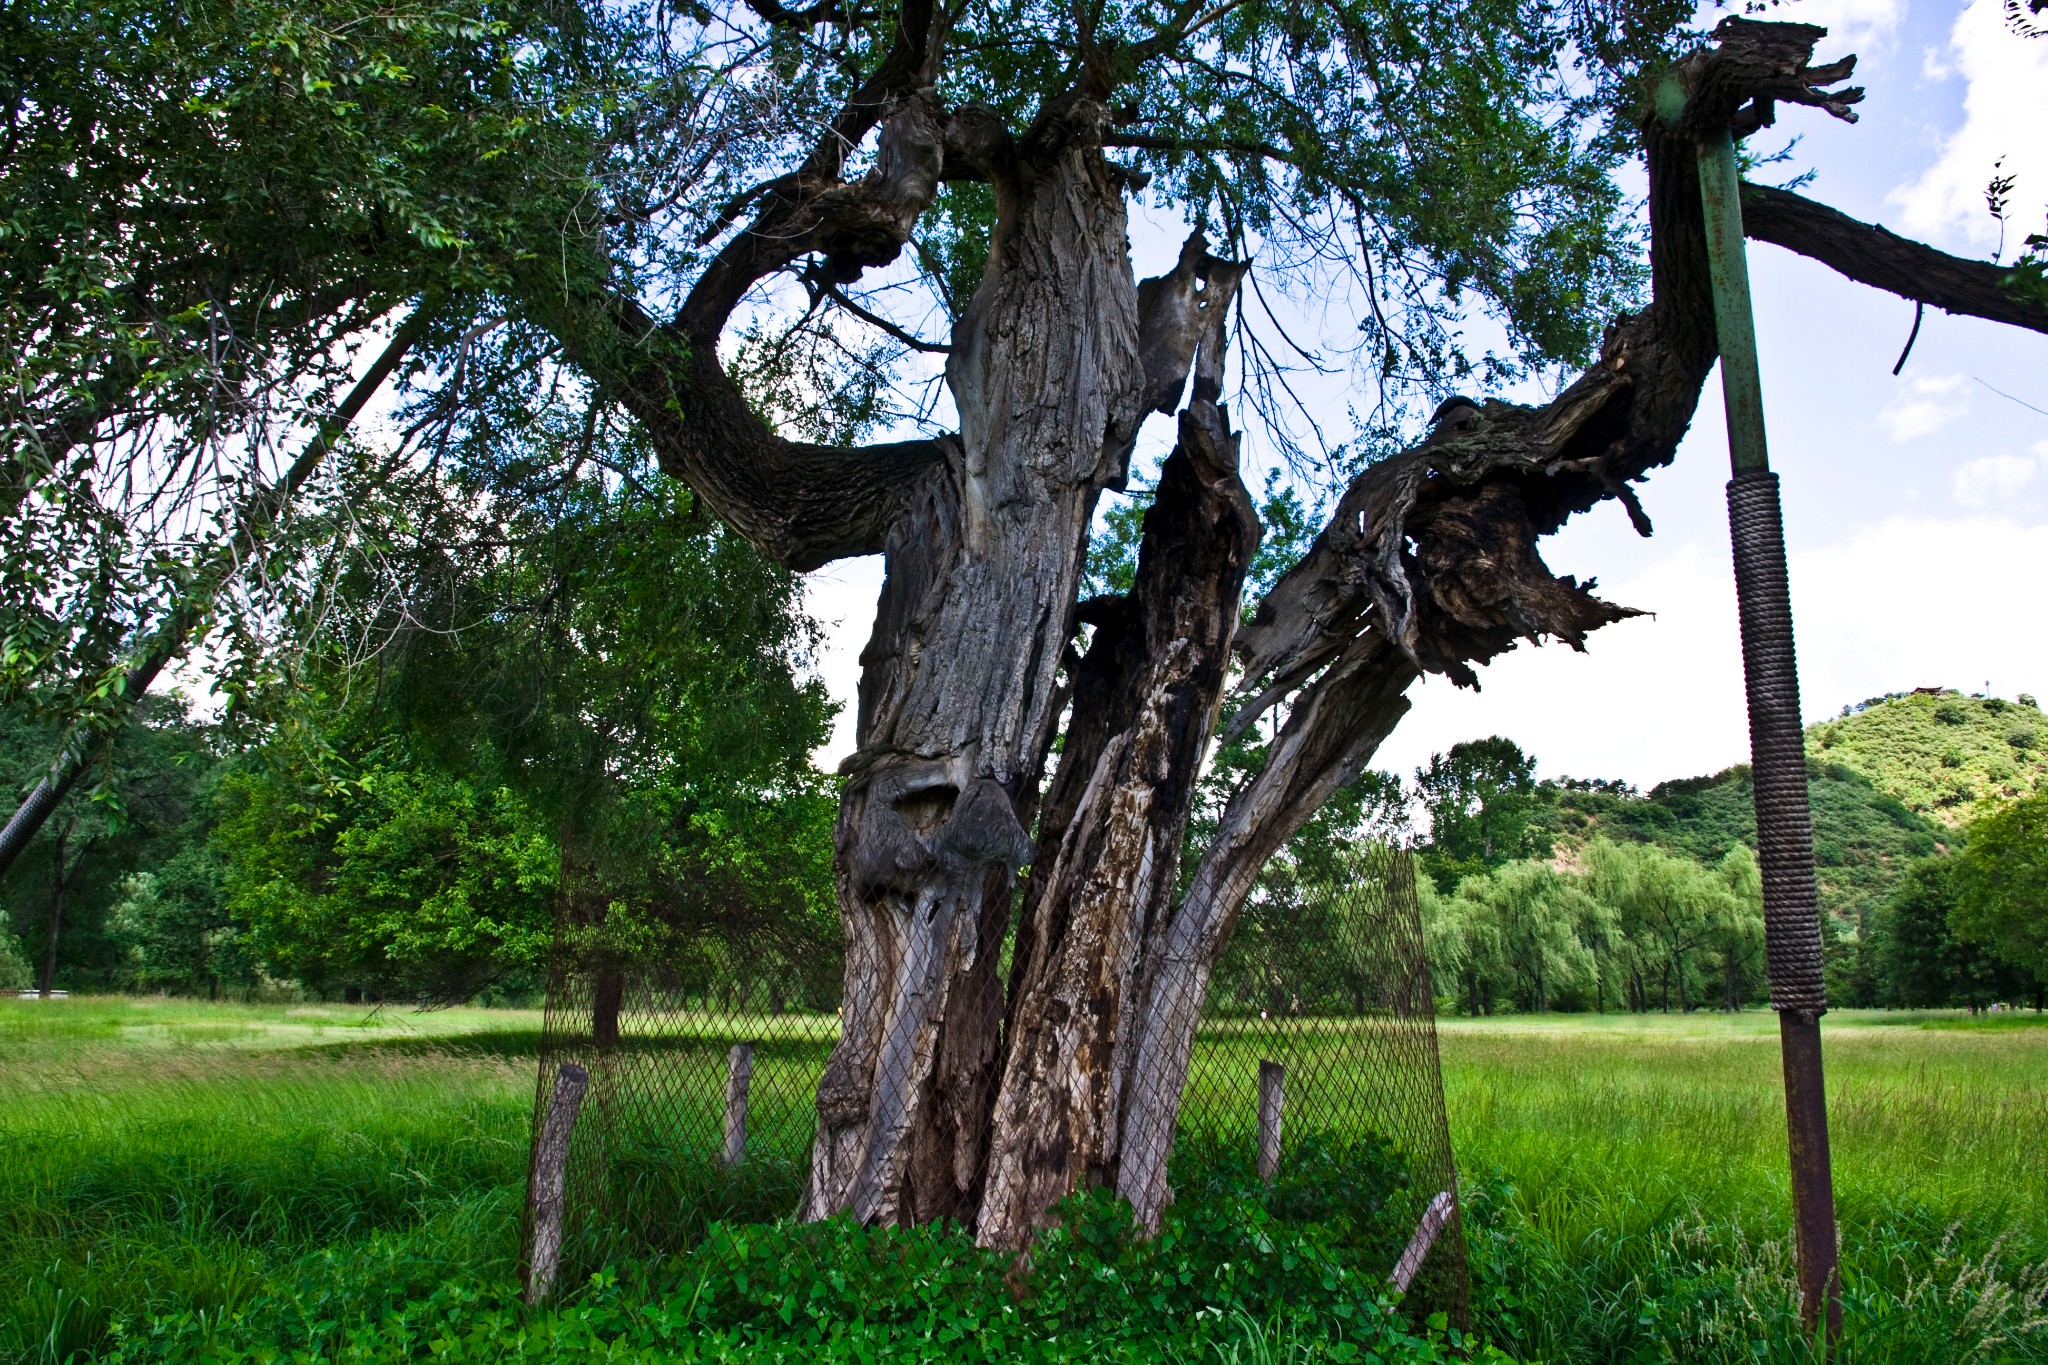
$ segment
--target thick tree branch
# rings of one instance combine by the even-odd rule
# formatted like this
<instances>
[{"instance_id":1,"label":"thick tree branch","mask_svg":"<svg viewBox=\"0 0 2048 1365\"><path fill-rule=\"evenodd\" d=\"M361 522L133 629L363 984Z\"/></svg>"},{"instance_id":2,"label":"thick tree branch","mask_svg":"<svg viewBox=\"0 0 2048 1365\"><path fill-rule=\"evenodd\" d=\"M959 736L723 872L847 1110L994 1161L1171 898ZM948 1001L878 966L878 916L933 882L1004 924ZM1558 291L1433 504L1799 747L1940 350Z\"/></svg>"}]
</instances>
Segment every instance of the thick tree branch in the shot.
<instances>
[{"instance_id":1,"label":"thick tree branch","mask_svg":"<svg viewBox=\"0 0 2048 1365\"><path fill-rule=\"evenodd\" d=\"M1653 297L1650 307L1610 329L1599 361L1548 406L1448 403L1424 442L1356 477L1308 553L1270 592L1235 641L1243 676L1238 724L1286 699L1287 716L1261 770L1230 802L1168 926L1139 1057L1171 1080L1184 1073L1196 1004L1261 867L1330 795L1362 769L1408 706L1405 691L1426 671L1476 685L1473 668L1526 639L1558 638L1578 646L1590 630L1632 613L1592 597L1590 587L1550 573L1536 549L1540 537L1673 458L1717 354L1693 138L1647 111L1641 123L1649 169ZM1771 98L1796 98L1840 111L1848 99L1815 88L1847 74L1847 62L1816 69L1806 65L1819 29L1729 22L1717 32L1722 44L1679 68L1686 92L1708 90L1729 119L1757 112ZM1162 1199L1166 1127L1133 1122L1119 1181L1144 1226L1155 1226Z\"/></svg>"},{"instance_id":2,"label":"thick tree branch","mask_svg":"<svg viewBox=\"0 0 2048 1365\"><path fill-rule=\"evenodd\" d=\"M1747 236L1806 256L1853 280L1957 314L1967 315L2041 332L2048 332L2048 304L2013 293L2006 283L2011 271L1998 265L1956 257L1781 189L1747 183L1743 186L1743 225Z\"/></svg>"},{"instance_id":3,"label":"thick tree branch","mask_svg":"<svg viewBox=\"0 0 2048 1365\"><path fill-rule=\"evenodd\" d=\"M1809 67L1819 28L1729 19L1715 30L1720 45L1685 59L1676 75L1686 117L1673 124L1649 110L1641 121L1650 178L1653 303L1609 331L1600 361L1542 409L1502 403L1448 404L1423 443L1355 478L1310 552L1275 587L1237 638L1245 698L1227 735L1288 698L1288 719L1265 767L1233 801L1178 913L1194 917L1185 934L1189 953L1219 942L1263 862L1371 753L1405 705L1405 687L1427 671L1476 687L1475 667L1525 639L1557 638L1579 647L1588 631L1632 613L1594 599L1587 585L1552 576L1537 553L1537 539L1606 497L1631 503L1627 485L1673 458L1717 353L1703 241L1694 141L1702 108L1742 130L1770 122L1774 101L1798 102L1849 120L1860 90L1827 90L1853 71L1853 59ZM2048 312L2008 293L1998 267L1964 261L1863 224L1789 193L1749 186L1744 194L1748 233L1811 255L1850 277L1952 310L2047 331ZM1671 110L1668 89L1655 102Z\"/></svg>"},{"instance_id":4,"label":"thick tree branch","mask_svg":"<svg viewBox=\"0 0 2048 1365\"><path fill-rule=\"evenodd\" d=\"M200 564L172 611L141 640L141 656L113 681L104 704L70 727L45 773L0 831L0 877L5 874L55 809L126 724L135 705L165 668L187 652L195 634L202 631L222 590L246 561L261 554L271 533L293 499L422 336L441 302L437 298L425 301L395 331L390 341L336 408L321 421L304 450L277 480L256 490L237 511L229 539Z\"/></svg>"},{"instance_id":5,"label":"thick tree branch","mask_svg":"<svg viewBox=\"0 0 2048 1365\"><path fill-rule=\"evenodd\" d=\"M837 24L857 22L870 16L864 12L850 12L837 0L819 0L801 9L792 9L776 0L746 0L748 9L765 22L777 27L806 31L821 24Z\"/></svg>"},{"instance_id":6,"label":"thick tree branch","mask_svg":"<svg viewBox=\"0 0 2048 1365\"><path fill-rule=\"evenodd\" d=\"M748 198L758 207L753 223L726 243L696 282L672 323L657 322L637 301L601 287L562 290L560 280L538 279L529 303L538 320L555 332L578 365L620 399L649 432L665 469L690 484L722 518L776 560L800 570L883 548L888 528L942 463L944 446L933 439L848 448L787 440L772 431L733 381L718 353L723 329L750 289L807 256L819 258L808 268L826 285L844 284L895 258L936 191L945 151L945 118L926 90L943 49L947 18L928 0L909 0L895 17L894 40L873 71L847 101L797 171L769 182L727 208L735 213ZM883 124L874 168L856 184L839 179L845 156L879 123ZM770 22L824 21L824 6L792 12L774 4Z\"/></svg>"}]
</instances>

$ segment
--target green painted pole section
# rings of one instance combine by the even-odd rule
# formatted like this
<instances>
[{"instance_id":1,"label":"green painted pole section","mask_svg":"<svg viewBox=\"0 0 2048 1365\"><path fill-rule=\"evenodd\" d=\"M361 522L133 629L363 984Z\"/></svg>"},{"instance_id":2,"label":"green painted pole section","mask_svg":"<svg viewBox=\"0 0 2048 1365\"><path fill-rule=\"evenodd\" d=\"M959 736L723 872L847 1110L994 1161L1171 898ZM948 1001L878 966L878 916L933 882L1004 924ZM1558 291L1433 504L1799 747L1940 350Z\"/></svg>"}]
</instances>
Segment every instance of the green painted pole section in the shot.
<instances>
[{"instance_id":1,"label":"green painted pole section","mask_svg":"<svg viewBox=\"0 0 2048 1365\"><path fill-rule=\"evenodd\" d=\"M1740 204L1740 182L1731 134L1724 128L1701 139L1699 162L1706 241L1721 356L1723 394L1733 471L1737 475L1769 469L1760 380Z\"/></svg>"}]
</instances>

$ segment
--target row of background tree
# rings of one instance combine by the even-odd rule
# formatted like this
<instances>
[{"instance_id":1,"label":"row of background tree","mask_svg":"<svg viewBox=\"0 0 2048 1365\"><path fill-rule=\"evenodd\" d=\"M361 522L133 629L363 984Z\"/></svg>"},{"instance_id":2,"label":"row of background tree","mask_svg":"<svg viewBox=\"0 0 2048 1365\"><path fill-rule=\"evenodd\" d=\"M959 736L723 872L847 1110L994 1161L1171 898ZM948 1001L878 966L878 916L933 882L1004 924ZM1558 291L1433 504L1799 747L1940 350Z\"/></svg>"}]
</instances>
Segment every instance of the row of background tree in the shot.
<instances>
[{"instance_id":1,"label":"row of background tree","mask_svg":"<svg viewBox=\"0 0 2048 1365\"><path fill-rule=\"evenodd\" d=\"M1417 774L1416 792L1433 834L1422 850L1425 919L1441 998L1460 1010L1735 1007L1764 999L1763 926L1748 768L1660 785L1644 795L1618 783L1535 780L1533 760L1504 738L1458 745ZM1830 999L1839 1006L1983 1006L2002 1001L2041 1006L2048 973L2048 727L2031 695L2015 701L1926 689L1869 700L1808 729L1809 770Z\"/></svg>"},{"instance_id":2,"label":"row of background tree","mask_svg":"<svg viewBox=\"0 0 2048 1365\"><path fill-rule=\"evenodd\" d=\"M803 670L810 639L792 589L660 484L566 509L547 532L470 591L531 606L457 624L401 626L370 666L316 656L249 704L202 724L172 698L151 699L96 788L69 801L4 887L14 935L0 940L0 981L22 987L47 963L52 909L60 914L55 985L210 994L286 990L383 998L526 1000L540 991L555 912L657 916L781 979L787 1001L819 1007L835 993L836 920L830 892L832 782L807 762L830 708ZM1618 783L1537 780L1534 759L1498 736L1452 747L1409 780L1368 773L1274 864L1240 931L1246 953L1305 962L1329 920L1311 912L1358 837L1405 838L1416 816L1425 928L1441 1006L1458 1012L1735 1009L1764 999L1763 924L1746 769L1634 791ZM1810 730L1813 800L1832 999L1840 1006L2039 1006L2048 977L2048 787L2035 702L1925 692L1872 700ZM4 712L6 758L16 776L31 774L50 737L17 707ZM624 524L637 554L590 553ZM608 678L598 662L640 660Z\"/></svg>"}]
</instances>

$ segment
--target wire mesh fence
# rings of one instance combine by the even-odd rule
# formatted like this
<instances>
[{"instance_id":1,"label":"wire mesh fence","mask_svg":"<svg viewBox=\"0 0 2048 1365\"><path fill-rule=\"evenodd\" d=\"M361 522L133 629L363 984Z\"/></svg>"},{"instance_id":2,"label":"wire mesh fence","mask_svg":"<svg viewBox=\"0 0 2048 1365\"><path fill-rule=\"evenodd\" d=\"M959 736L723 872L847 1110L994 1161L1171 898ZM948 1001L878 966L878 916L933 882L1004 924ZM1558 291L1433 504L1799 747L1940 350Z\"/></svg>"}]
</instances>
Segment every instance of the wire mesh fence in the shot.
<instances>
[{"instance_id":1,"label":"wire mesh fence","mask_svg":"<svg viewBox=\"0 0 2048 1365\"><path fill-rule=\"evenodd\" d=\"M556 934L534 1112L534 1163L526 1242L528 1257L572 1278L618 1258L686 1247L712 1222L789 1218L803 1201L818 1127L819 1084L838 1036L842 947L822 935L801 943L755 934L722 938L700 917L689 932L565 911ZM1182 1093L1170 1175L1176 1200L1199 1199L1205 1190L1259 1179L1275 1215L1333 1224L1362 1260L1382 1260L1418 1304L1465 1318L1465 1254L1438 1060L1433 995L1408 853L1376 846L1352 851L1341 882L1263 892L1250 902L1211 978Z\"/></svg>"},{"instance_id":2,"label":"wire mesh fence","mask_svg":"<svg viewBox=\"0 0 2048 1365\"><path fill-rule=\"evenodd\" d=\"M1463 1320L1468 1302L1467 1265L1441 1076L1431 978L1410 856L1404 849L1370 845L1351 851L1344 880L1253 898L1213 974L1181 1107L1177 1162L1195 1170L1252 1152L1273 1184L1276 1213L1344 1220L1361 1255L1421 1252L1402 1280L1416 1300Z\"/></svg>"}]
</instances>

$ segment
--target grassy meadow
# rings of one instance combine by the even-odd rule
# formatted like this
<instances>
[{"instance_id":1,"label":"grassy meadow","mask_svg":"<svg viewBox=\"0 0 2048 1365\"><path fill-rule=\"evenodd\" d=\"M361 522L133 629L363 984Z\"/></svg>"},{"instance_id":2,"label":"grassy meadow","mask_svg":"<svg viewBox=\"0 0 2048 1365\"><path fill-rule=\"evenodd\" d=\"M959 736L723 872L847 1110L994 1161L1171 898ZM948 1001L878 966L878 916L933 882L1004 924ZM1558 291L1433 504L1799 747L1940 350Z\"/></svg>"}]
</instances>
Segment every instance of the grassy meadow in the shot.
<instances>
[{"instance_id":1,"label":"grassy meadow","mask_svg":"<svg viewBox=\"0 0 2048 1365\"><path fill-rule=\"evenodd\" d=\"M1496 1338L1528 1358L1583 1361L1797 1359L1784 1126L1775 1018L1759 1010L1738 1015L1562 1016L1446 1021L1440 1024L1449 1110L1474 1222L1474 1255ZM2048 1360L2048 1026L2033 1015L1838 1011L1824 1021L1831 1132L1845 1287L1847 1360L1895 1362Z\"/></svg>"},{"instance_id":2,"label":"grassy meadow","mask_svg":"<svg viewBox=\"0 0 2048 1365\"><path fill-rule=\"evenodd\" d=\"M566 1358L569 1327L593 1333L630 1287L608 1282L576 1291L545 1326L477 1303L509 1297L539 1019L536 1012L223 1005L143 999L0 1002L0 1362L95 1359L348 1359L461 1358L462 1331L496 1344L474 1358ZM1465 1179L1481 1329L1515 1358L1589 1362L1803 1360L1792 1293L1774 1020L1745 1015L1449 1020L1441 1040L1453 1131ZM1848 1313L1845 1361L2048 1361L2048 1030L2031 1015L1841 1014L1829 1017L1828 1062ZM1207 1337L1189 1360L1359 1359L1248 1321ZM890 1252L930 1284L966 1263L941 1245ZM401 1326L339 1340L334 1324L396 1315ZM824 1359L800 1351L659 1358ZM638 1281L643 1296L690 1292L657 1278Z\"/></svg>"}]
</instances>

